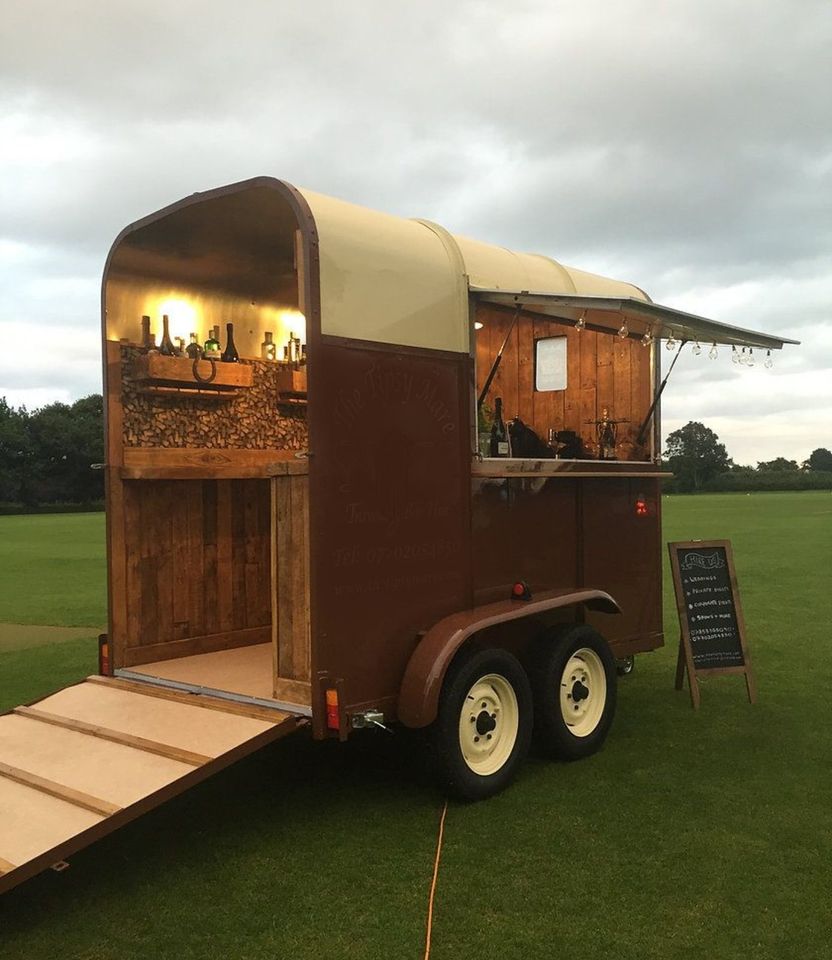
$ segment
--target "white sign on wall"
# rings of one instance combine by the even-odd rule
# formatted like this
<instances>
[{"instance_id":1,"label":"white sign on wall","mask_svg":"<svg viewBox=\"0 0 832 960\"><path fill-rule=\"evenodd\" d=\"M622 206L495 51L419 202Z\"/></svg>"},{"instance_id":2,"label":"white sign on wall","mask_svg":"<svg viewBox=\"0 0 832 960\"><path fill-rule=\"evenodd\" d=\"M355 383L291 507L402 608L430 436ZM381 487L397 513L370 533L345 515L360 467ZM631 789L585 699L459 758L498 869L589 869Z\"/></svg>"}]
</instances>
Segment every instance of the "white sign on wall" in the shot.
<instances>
[{"instance_id":1,"label":"white sign on wall","mask_svg":"<svg viewBox=\"0 0 832 960\"><path fill-rule=\"evenodd\" d=\"M539 339L535 341L536 348L535 357L535 391L546 391L565 390L567 386L567 338L563 336Z\"/></svg>"}]
</instances>

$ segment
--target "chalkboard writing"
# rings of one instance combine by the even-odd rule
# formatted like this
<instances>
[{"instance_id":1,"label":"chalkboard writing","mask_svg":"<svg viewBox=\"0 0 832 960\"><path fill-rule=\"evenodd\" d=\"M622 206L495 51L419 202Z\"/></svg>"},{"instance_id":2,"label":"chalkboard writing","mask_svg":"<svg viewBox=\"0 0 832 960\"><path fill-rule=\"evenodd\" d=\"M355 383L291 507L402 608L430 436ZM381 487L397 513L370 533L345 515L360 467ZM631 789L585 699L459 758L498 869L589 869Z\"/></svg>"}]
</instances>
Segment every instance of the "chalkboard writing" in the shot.
<instances>
[{"instance_id":1,"label":"chalkboard writing","mask_svg":"<svg viewBox=\"0 0 832 960\"><path fill-rule=\"evenodd\" d=\"M679 577L683 596L694 665L698 669L743 665L744 661L725 547L714 546L682 548L679 552Z\"/></svg>"},{"instance_id":2,"label":"chalkboard writing","mask_svg":"<svg viewBox=\"0 0 832 960\"><path fill-rule=\"evenodd\" d=\"M679 654L677 664L676 687L681 690L685 667L687 671L693 706L698 709L700 698L696 674L723 673L745 673L749 699L753 704L756 695L744 630L744 623L735 573L730 541L693 541L668 544L681 630Z\"/></svg>"}]
</instances>

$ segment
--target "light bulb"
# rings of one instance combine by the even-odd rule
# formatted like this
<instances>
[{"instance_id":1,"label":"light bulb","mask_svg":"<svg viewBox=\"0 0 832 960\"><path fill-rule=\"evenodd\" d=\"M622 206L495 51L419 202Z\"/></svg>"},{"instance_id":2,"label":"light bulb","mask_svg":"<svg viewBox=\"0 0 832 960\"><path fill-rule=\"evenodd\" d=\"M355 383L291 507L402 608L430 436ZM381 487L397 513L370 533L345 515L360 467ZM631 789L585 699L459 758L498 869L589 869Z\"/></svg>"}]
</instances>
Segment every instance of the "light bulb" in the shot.
<instances>
[{"instance_id":1,"label":"light bulb","mask_svg":"<svg viewBox=\"0 0 832 960\"><path fill-rule=\"evenodd\" d=\"M710 350L708 355L711 360L715 360L718 356L718 352L716 343L714 342Z\"/></svg>"},{"instance_id":2,"label":"light bulb","mask_svg":"<svg viewBox=\"0 0 832 960\"><path fill-rule=\"evenodd\" d=\"M767 350L766 358L764 362L764 368L770 369L773 365L773 361L771 357L771 351Z\"/></svg>"},{"instance_id":3,"label":"light bulb","mask_svg":"<svg viewBox=\"0 0 832 960\"><path fill-rule=\"evenodd\" d=\"M736 349L736 345L732 345L732 363L739 364L740 360L740 356Z\"/></svg>"},{"instance_id":4,"label":"light bulb","mask_svg":"<svg viewBox=\"0 0 832 960\"><path fill-rule=\"evenodd\" d=\"M626 319L623 320L622 325L618 331L618 337L623 340L629 336L629 331Z\"/></svg>"},{"instance_id":5,"label":"light bulb","mask_svg":"<svg viewBox=\"0 0 832 960\"><path fill-rule=\"evenodd\" d=\"M583 313L580 318L576 321L575 325L575 329L579 332L585 328L586 324L585 317L585 313Z\"/></svg>"},{"instance_id":6,"label":"light bulb","mask_svg":"<svg viewBox=\"0 0 832 960\"><path fill-rule=\"evenodd\" d=\"M693 355L698 356L701 354L702 348L699 342L697 340L692 350Z\"/></svg>"},{"instance_id":7,"label":"light bulb","mask_svg":"<svg viewBox=\"0 0 832 960\"><path fill-rule=\"evenodd\" d=\"M652 344L653 338L653 330L652 326L646 330L641 339L642 346L646 347Z\"/></svg>"},{"instance_id":8,"label":"light bulb","mask_svg":"<svg viewBox=\"0 0 832 960\"><path fill-rule=\"evenodd\" d=\"M742 365L747 365L746 347L744 345L741 350L741 354L738 362Z\"/></svg>"},{"instance_id":9,"label":"light bulb","mask_svg":"<svg viewBox=\"0 0 832 960\"><path fill-rule=\"evenodd\" d=\"M673 331L671 329L670 335L666 343L666 348L669 352L675 350L676 346L676 342Z\"/></svg>"},{"instance_id":10,"label":"light bulb","mask_svg":"<svg viewBox=\"0 0 832 960\"><path fill-rule=\"evenodd\" d=\"M753 348L749 348L749 352L746 361L746 365L749 367L753 367L755 364L755 360L753 354Z\"/></svg>"}]
</instances>

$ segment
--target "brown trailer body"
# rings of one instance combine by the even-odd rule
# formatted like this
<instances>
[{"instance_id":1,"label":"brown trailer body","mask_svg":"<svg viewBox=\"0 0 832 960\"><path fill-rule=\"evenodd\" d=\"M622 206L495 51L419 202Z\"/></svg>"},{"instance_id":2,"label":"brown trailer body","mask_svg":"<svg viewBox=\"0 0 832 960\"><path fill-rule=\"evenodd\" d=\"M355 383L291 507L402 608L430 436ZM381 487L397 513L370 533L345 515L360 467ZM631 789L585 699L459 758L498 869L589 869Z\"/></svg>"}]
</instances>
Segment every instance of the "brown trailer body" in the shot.
<instances>
[{"instance_id":1,"label":"brown trailer body","mask_svg":"<svg viewBox=\"0 0 832 960\"><path fill-rule=\"evenodd\" d=\"M349 731L349 716L371 707L396 720L402 679L422 637L444 618L503 599L519 579L538 591L609 592L620 610L614 615L587 609L578 601L506 630L502 642L520 652L535 632L562 621L595 623L620 657L662 644L658 408L639 438L656 391L658 338L693 336L700 328L715 340L779 347L783 342L655 306L638 287L569 269L543 256L517 254L449 234L436 224L392 218L261 177L187 198L125 229L112 247L103 282L109 544L110 642L115 673L215 691L233 674L232 695L299 708L312 716L315 736L328 736L325 692L337 688L342 737ZM138 341L140 317L149 314L158 334L160 313L178 311L181 335L233 321L244 375L198 383L187 360L151 364ZM504 356L488 392L544 439L550 429L573 432L589 453L574 459L483 460L478 456L477 399L502 341ZM301 369L258 359L263 334L272 329L280 351L294 317L300 316L309 362ZM534 364L540 342L563 337L565 383L558 389L536 390ZM615 460L598 460L596 422L606 417L620 421Z\"/></svg>"}]
</instances>

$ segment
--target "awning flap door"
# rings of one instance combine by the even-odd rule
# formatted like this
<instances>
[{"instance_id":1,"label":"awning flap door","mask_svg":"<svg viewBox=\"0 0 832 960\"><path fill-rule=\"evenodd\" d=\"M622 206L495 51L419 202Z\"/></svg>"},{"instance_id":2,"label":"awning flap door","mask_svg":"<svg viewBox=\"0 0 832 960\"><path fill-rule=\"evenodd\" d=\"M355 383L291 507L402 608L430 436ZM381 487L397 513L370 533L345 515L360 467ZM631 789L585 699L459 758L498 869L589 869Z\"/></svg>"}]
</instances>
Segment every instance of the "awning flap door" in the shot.
<instances>
[{"instance_id":1,"label":"awning flap door","mask_svg":"<svg viewBox=\"0 0 832 960\"><path fill-rule=\"evenodd\" d=\"M796 344L800 341L722 323L650 302L632 298L614 298L559 294L535 293L527 291L505 291L471 288L471 293L477 301L498 306L519 308L571 324L583 317L586 328L613 334L618 332L626 320L629 338L641 338L646 334L655 339L670 339L750 347L764 349L780 349L786 344Z\"/></svg>"},{"instance_id":2,"label":"awning flap door","mask_svg":"<svg viewBox=\"0 0 832 960\"><path fill-rule=\"evenodd\" d=\"M296 728L303 718L282 711L256 707L115 679L92 677L29 706L20 707L0 717L0 894L246 755Z\"/></svg>"}]
</instances>

